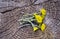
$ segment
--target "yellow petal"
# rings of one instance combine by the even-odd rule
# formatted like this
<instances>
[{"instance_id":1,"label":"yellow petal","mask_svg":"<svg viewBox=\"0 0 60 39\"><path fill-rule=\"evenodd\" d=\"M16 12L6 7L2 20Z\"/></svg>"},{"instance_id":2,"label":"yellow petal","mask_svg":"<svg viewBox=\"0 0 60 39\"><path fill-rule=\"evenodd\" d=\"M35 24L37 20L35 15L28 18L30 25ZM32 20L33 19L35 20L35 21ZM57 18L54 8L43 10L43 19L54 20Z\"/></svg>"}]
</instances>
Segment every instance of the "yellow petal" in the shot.
<instances>
[{"instance_id":1,"label":"yellow petal","mask_svg":"<svg viewBox=\"0 0 60 39\"><path fill-rule=\"evenodd\" d=\"M33 31L35 31L39 29L37 27L33 27Z\"/></svg>"},{"instance_id":2,"label":"yellow petal","mask_svg":"<svg viewBox=\"0 0 60 39\"><path fill-rule=\"evenodd\" d=\"M43 20L41 16L40 15L36 15L35 17L38 23L42 23L42 19Z\"/></svg>"},{"instance_id":3,"label":"yellow petal","mask_svg":"<svg viewBox=\"0 0 60 39\"><path fill-rule=\"evenodd\" d=\"M42 15L46 15L46 11L43 7L40 11L42 14Z\"/></svg>"},{"instance_id":4,"label":"yellow petal","mask_svg":"<svg viewBox=\"0 0 60 39\"><path fill-rule=\"evenodd\" d=\"M44 31L46 27L47 26L43 23L41 26L41 30Z\"/></svg>"}]
</instances>

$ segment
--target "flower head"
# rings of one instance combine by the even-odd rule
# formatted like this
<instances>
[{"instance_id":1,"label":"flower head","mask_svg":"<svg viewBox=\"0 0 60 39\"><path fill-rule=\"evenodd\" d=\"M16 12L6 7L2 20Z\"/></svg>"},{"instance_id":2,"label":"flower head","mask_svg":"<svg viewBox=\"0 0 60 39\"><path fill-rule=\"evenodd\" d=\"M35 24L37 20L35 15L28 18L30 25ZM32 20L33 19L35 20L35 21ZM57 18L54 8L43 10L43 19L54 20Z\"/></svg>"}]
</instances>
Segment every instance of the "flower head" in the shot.
<instances>
[{"instance_id":1,"label":"flower head","mask_svg":"<svg viewBox=\"0 0 60 39\"><path fill-rule=\"evenodd\" d=\"M42 15L46 15L46 11L43 7L40 11Z\"/></svg>"}]
</instances>

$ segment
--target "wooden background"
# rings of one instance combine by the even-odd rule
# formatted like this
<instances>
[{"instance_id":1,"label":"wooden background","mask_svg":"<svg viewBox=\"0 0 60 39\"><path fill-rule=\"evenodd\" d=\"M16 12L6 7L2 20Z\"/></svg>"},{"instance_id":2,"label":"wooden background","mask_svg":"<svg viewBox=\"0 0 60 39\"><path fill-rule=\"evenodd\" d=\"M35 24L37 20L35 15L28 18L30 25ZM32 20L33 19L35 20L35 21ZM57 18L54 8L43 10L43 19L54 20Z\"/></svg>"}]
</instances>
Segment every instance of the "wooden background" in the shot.
<instances>
[{"instance_id":1,"label":"wooden background","mask_svg":"<svg viewBox=\"0 0 60 39\"><path fill-rule=\"evenodd\" d=\"M34 32L32 31L32 27L31 26L28 26L21 29L19 29L19 22L18 21L19 18L21 18L24 14L30 13L30 14L35 12L38 12L40 8L40 9L43 7L47 10L47 15L46 15L45 21L44 21L46 24L49 27L50 30L49 32L51 31L54 34L54 38L53 39L60 39L60 1L59 0L42 0L42 1L41 0L39 1L39 0L37 0L37 2L34 2L34 0L0 0L0 39L44 39L43 37L45 36L43 35L43 37L42 38L40 38L41 35L40 35L40 33L43 33L39 30L37 32ZM18 31L16 32L16 31ZM34 3L33 2L34 2Z\"/></svg>"}]
</instances>

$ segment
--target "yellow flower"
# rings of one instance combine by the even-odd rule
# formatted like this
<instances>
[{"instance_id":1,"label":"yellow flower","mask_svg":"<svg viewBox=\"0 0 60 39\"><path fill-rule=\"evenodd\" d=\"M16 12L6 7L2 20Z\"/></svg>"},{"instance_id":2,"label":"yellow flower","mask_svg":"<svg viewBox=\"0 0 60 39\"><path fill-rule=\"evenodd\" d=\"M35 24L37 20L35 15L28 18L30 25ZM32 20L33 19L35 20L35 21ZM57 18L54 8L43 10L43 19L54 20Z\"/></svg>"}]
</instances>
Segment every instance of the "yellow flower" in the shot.
<instances>
[{"instance_id":1,"label":"yellow flower","mask_svg":"<svg viewBox=\"0 0 60 39\"><path fill-rule=\"evenodd\" d=\"M47 26L43 23L40 28L41 28L42 31L44 31L46 27Z\"/></svg>"},{"instance_id":2,"label":"yellow flower","mask_svg":"<svg viewBox=\"0 0 60 39\"><path fill-rule=\"evenodd\" d=\"M36 20L38 23L42 23L43 18L41 17L43 16L38 15L35 13L34 12L34 16Z\"/></svg>"},{"instance_id":3,"label":"yellow flower","mask_svg":"<svg viewBox=\"0 0 60 39\"><path fill-rule=\"evenodd\" d=\"M43 7L40 11L42 15L46 15L46 11Z\"/></svg>"},{"instance_id":4,"label":"yellow flower","mask_svg":"<svg viewBox=\"0 0 60 39\"><path fill-rule=\"evenodd\" d=\"M33 31L39 30L38 29L35 25L33 28Z\"/></svg>"}]
</instances>

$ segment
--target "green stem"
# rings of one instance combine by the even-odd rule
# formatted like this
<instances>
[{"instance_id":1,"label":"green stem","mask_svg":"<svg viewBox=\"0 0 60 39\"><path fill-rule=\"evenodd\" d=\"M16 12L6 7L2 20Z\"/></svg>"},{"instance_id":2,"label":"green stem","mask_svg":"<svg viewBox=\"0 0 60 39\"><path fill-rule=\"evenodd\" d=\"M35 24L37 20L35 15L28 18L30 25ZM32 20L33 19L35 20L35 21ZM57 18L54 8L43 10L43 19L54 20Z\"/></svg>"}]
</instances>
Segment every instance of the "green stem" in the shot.
<instances>
[{"instance_id":1,"label":"green stem","mask_svg":"<svg viewBox=\"0 0 60 39\"><path fill-rule=\"evenodd\" d=\"M31 23L32 27L36 26L30 21L28 22Z\"/></svg>"}]
</instances>

